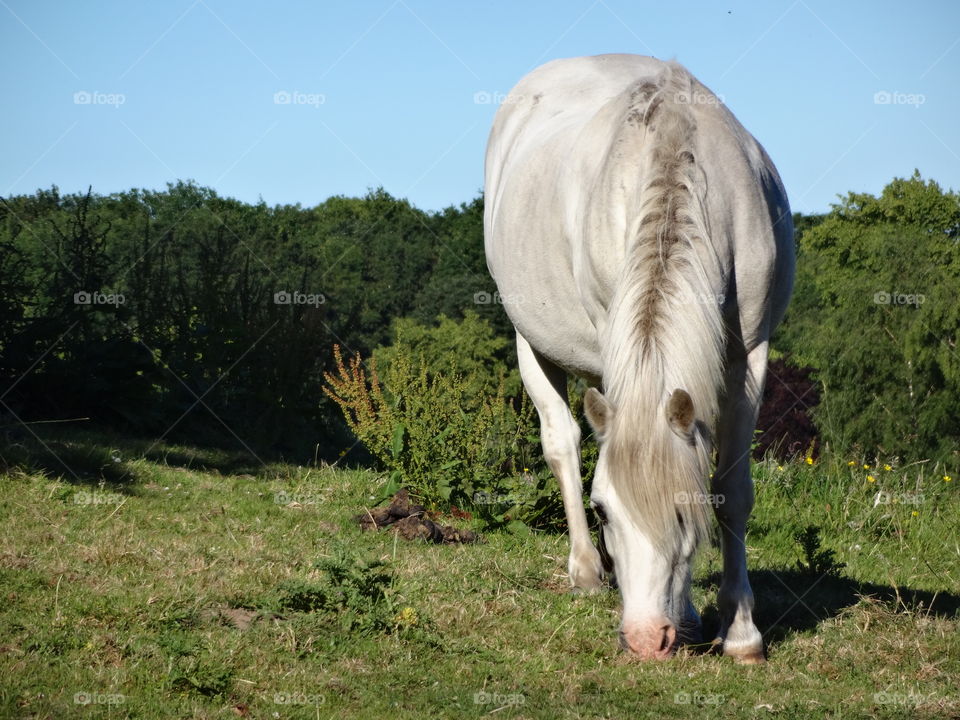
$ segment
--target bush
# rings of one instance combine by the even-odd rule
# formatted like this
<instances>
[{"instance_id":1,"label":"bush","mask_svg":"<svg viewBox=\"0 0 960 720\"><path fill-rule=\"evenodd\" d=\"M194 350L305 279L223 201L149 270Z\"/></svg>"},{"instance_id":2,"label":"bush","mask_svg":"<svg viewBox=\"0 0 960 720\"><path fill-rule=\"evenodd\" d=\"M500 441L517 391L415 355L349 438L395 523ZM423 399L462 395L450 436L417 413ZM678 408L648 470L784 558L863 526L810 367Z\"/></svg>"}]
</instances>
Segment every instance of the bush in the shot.
<instances>
[{"instance_id":1,"label":"bush","mask_svg":"<svg viewBox=\"0 0 960 720\"><path fill-rule=\"evenodd\" d=\"M812 412L819 402L819 385L811 377L813 369L809 367L795 367L782 357L771 357L757 424L759 435L754 446L754 458L760 460L768 453L780 460L789 460L803 453L810 457L817 457L819 450L819 438L812 417Z\"/></svg>"},{"instance_id":2,"label":"bush","mask_svg":"<svg viewBox=\"0 0 960 720\"><path fill-rule=\"evenodd\" d=\"M390 590L394 578L385 562L379 560L365 561L351 557L340 549L333 557L315 563L322 579L315 581L300 578L284 581L278 588L276 606L281 611L328 614L337 622L343 632L364 635L389 633L397 625L394 619L396 612Z\"/></svg>"},{"instance_id":3,"label":"bush","mask_svg":"<svg viewBox=\"0 0 960 720\"><path fill-rule=\"evenodd\" d=\"M507 364L517 365L510 354L513 345L504 337L496 335L491 325L472 310L466 310L459 321L440 314L434 326L425 325L411 318L399 318L393 321L391 336L394 344L374 349L374 357L380 367L388 367L400 352L406 352L414 365L424 364L431 373L438 371L459 376L469 383L469 394L478 404L481 398L495 394L502 383L505 396L513 398L520 396L521 384L519 372L515 367L511 370Z\"/></svg>"},{"instance_id":4,"label":"bush","mask_svg":"<svg viewBox=\"0 0 960 720\"><path fill-rule=\"evenodd\" d=\"M850 193L820 223L808 229L800 240L795 296L775 344L790 353L797 364L812 366L822 387L821 403L814 414L823 438L840 451L898 455L906 459L931 459L956 462L960 439L960 410L955 401L960 391L960 357L956 350L960 328L960 306L955 297L960 281L960 196L914 174L910 179L896 179L878 196Z\"/></svg>"},{"instance_id":5,"label":"bush","mask_svg":"<svg viewBox=\"0 0 960 720\"><path fill-rule=\"evenodd\" d=\"M362 198L333 197L312 208L241 203L189 182L176 182L163 191L133 190L105 196L94 193L62 194L56 189L0 199L0 391L6 412L25 422L88 418L87 422L145 436L161 435L214 446L243 447L265 457L334 457L349 436L334 405L316 396L331 342L343 338L363 354L389 341L392 318L410 315L452 288L440 309L457 316L486 280L482 242L482 200L438 214L423 212L379 189ZM440 270L445 280L420 297ZM504 315L501 306L484 306L482 312ZM97 302L95 292L114 297L109 304Z\"/></svg>"},{"instance_id":6,"label":"bush","mask_svg":"<svg viewBox=\"0 0 960 720\"><path fill-rule=\"evenodd\" d=\"M424 355L407 346L401 336L393 346L375 354L367 367L357 354L345 364L338 346L334 346L336 373L327 373L324 391L341 409L351 430L390 473L387 495L404 485L421 502L431 508L473 508L487 527L552 524L562 517L562 507L548 472L532 473L529 468L542 465L533 408L523 393L517 398L506 396L504 369L499 367L496 388L491 394L478 390L490 386L493 362L477 363L470 372L456 371L458 353L445 352L428 365ZM475 332L475 318L458 323L442 324L434 333L449 333L458 328L468 334ZM381 377L378 357L390 358Z\"/></svg>"}]
</instances>

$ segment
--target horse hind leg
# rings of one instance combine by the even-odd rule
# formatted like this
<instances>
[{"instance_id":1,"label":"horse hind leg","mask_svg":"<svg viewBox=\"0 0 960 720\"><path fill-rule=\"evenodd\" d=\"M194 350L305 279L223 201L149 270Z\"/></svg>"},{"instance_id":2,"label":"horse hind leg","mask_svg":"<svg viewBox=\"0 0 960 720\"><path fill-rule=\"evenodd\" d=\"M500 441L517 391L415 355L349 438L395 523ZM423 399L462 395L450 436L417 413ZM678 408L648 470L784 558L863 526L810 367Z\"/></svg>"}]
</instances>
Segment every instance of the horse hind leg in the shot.
<instances>
[{"instance_id":1,"label":"horse hind leg","mask_svg":"<svg viewBox=\"0 0 960 720\"><path fill-rule=\"evenodd\" d=\"M584 505L580 466L580 429L569 408L566 387L566 373L534 351L524 337L517 332L517 349L520 373L526 390L538 411L541 429L541 441L545 458L560 486L570 539L569 576L575 590L590 591L600 588L602 583L602 567L601 558L590 537Z\"/></svg>"},{"instance_id":2,"label":"horse hind leg","mask_svg":"<svg viewBox=\"0 0 960 720\"><path fill-rule=\"evenodd\" d=\"M747 573L745 537L746 523L754 503L754 492L750 468L751 444L765 380L768 345L765 341L747 355L743 349L729 360L727 374L727 391L719 420L717 434L718 462L712 481L712 493L716 499L715 512L720 526L723 561L723 576L718 595L718 606L721 624L715 643L722 643L723 654L745 663L764 662L763 639L752 619L754 600Z\"/></svg>"}]
</instances>

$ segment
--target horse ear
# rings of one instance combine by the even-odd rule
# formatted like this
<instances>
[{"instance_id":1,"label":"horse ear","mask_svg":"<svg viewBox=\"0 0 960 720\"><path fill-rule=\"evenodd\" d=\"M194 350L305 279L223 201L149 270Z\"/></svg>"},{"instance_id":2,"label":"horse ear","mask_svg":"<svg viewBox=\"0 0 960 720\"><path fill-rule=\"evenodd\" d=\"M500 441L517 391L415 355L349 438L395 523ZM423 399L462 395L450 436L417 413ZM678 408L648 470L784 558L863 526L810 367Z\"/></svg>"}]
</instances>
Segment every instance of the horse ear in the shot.
<instances>
[{"instance_id":1,"label":"horse ear","mask_svg":"<svg viewBox=\"0 0 960 720\"><path fill-rule=\"evenodd\" d=\"M692 440L696 420L693 402L689 394L684 389L675 389L669 399L665 411L668 423L671 428L679 437L688 442Z\"/></svg>"},{"instance_id":2,"label":"horse ear","mask_svg":"<svg viewBox=\"0 0 960 720\"><path fill-rule=\"evenodd\" d=\"M587 390L584 396L584 410L589 423L599 438L602 438L612 420L613 412L613 408L600 391L590 386Z\"/></svg>"}]
</instances>

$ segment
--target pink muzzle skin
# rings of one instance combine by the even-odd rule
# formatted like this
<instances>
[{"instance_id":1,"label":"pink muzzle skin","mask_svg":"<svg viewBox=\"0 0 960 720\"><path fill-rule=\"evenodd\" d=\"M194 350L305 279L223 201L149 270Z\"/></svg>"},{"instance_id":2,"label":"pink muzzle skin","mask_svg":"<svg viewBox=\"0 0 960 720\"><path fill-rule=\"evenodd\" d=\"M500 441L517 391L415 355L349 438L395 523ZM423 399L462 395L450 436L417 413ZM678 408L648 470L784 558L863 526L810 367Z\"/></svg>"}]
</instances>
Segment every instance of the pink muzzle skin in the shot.
<instances>
[{"instance_id":1,"label":"pink muzzle skin","mask_svg":"<svg viewBox=\"0 0 960 720\"><path fill-rule=\"evenodd\" d=\"M676 626L665 617L659 617L638 623L634 623L620 630L620 646L624 649L644 660L660 660L670 658L676 650L677 638Z\"/></svg>"}]
</instances>

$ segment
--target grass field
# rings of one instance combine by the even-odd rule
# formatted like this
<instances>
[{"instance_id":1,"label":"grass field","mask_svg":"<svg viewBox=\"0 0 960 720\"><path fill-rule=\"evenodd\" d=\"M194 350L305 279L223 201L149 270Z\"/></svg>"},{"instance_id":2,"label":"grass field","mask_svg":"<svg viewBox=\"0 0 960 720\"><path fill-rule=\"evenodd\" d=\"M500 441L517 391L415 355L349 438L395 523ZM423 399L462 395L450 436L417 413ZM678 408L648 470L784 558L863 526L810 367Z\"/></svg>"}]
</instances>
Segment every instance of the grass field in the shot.
<instances>
[{"instance_id":1,"label":"grass field","mask_svg":"<svg viewBox=\"0 0 960 720\"><path fill-rule=\"evenodd\" d=\"M388 531L362 533L350 518L369 506L382 481L372 472L255 463L237 455L79 434L8 443L1 451L4 469L0 486L0 715L7 718L274 718L493 717L558 718L692 717L863 718L960 717L960 488L948 469L918 465L902 467L838 459L778 466L773 461L756 464L757 502L747 542L760 628L768 644L769 663L748 668L691 648L665 663L640 663L617 650L618 593L576 597L567 592L566 539L563 535L491 533L478 545L439 546L401 540ZM693 593L710 631L719 576L718 550L707 546L699 553ZM804 549L795 536L810 525L820 532Z\"/></svg>"}]
</instances>

